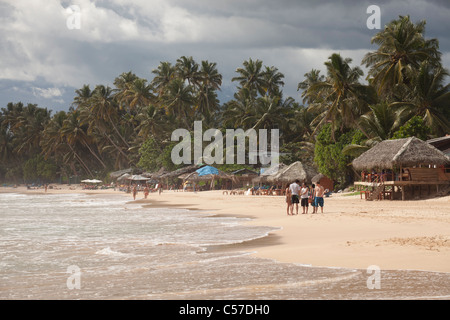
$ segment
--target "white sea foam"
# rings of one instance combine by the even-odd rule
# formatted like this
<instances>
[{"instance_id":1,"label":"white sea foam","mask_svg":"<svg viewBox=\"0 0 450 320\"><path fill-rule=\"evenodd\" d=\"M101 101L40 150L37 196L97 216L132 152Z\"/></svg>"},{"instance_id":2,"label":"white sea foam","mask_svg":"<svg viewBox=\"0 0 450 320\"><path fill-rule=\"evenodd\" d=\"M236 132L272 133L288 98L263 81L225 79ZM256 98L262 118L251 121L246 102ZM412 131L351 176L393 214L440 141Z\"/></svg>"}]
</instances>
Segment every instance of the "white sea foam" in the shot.
<instances>
[{"instance_id":1,"label":"white sea foam","mask_svg":"<svg viewBox=\"0 0 450 320\"><path fill-rule=\"evenodd\" d=\"M286 264L267 259L259 259L238 247L228 246L226 251L205 249L210 246L239 243L265 237L276 228L249 226L242 223L245 219L229 217L205 216L189 210L154 208L146 208L133 204L127 204L128 200L122 197L54 194L36 195L0 194L0 251L2 255L0 265L0 299L41 298L75 299L86 298L120 298L131 299L137 297L207 299L268 299L339 299L343 298L374 299L386 297L403 298L427 297L432 299L447 296L450 285L450 274L413 271L387 271L382 274L382 291L369 291L366 286L367 277L364 272L342 268L320 268L297 264ZM65 290L67 266L77 265L81 271L82 290L77 292Z\"/></svg>"},{"instance_id":2,"label":"white sea foam","mask_svg":"<svg viewBox=\"0 0 450 320\"><path fill-rule=\"evenodd\" d=\"M127 254L112 250L111 249L110 247L107 247L103 249L96 252L94 253L96 254L110 256L115 256L120 257L127 256Z\"/></svg>"}]
</instances>

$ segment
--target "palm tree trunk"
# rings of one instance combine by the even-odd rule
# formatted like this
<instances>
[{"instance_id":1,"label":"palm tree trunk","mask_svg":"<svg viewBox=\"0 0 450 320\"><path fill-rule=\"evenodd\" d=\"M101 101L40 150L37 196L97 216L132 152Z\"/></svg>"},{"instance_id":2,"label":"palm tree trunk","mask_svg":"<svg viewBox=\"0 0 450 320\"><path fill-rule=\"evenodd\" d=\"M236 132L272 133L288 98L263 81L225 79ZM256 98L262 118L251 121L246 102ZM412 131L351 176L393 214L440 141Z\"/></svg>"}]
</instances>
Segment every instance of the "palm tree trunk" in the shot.
<instances>
[{"instance_id":1,"label":"palm tree trunk","mask_svg":"<svg viewBox=\"0 0 450 320\"><path fill-rule=\"evenodd\" d=\"M131 161L127 155L117 146L114 142L106 133L106 132L103 133L104 135L108 140L119 152L120 153L129 161L131 162Z\"/></svg>"},{"instance_id":2,"label":"palm tree trunk","mask_svg":"<svg viewBox=\"0 0 450 320\"><path fill-rule=\"evenodd\" d=\"M352 121L357 127L367 138L368 139L370 139L370 136L366 133L355 119L353 112L351 112L352 117Z\"/></svg>"},{"instance_id":3,"label":"palm tree trunk","mask_svg":"<svg viewBox=\"0 0 450 320\"><path fill-rule=\"evenodd\" d=\"M76 152L70 144L68 144L71 150L79 162L83 167L85 170L90 176L92 178L94 177L92 173L88 167L83 161L79 155Z\"/></svg>"},{"instance_id":4,"label":"palm tree trunk","mask_svg":"<svg viewBox=\"0 0 450 320\"><path fill-rule=\"evenodd\" d=\"M100 162L104 169L105 167L106 169L106 165L104 163L97 155L90 147L88 143L85 143L86 146L94 157Z\"/></svg>"},{"instance_id":5,"label":"palm tree trunk","mask_svg":"<svg viewBox=\"0 0 450 320\"><path fill-rule=\"evenodd\" d=\"M110 115L108 113L108 118L114 129L117 134L127 147L128 148L130 148L129 144L127 142L120 133L117 128L115 124L112 120Z\"/></svg>"}]
</instances>

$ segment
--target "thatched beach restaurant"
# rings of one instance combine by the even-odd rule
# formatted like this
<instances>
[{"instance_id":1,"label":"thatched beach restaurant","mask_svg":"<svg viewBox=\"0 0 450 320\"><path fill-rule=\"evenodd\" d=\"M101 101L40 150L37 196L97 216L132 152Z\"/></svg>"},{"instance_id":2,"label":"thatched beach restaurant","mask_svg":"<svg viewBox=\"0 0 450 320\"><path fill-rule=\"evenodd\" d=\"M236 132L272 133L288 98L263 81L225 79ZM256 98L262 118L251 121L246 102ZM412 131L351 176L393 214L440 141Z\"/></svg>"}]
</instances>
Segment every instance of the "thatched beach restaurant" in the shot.
<instances>
[{"instance_id":1,"label":"thatched beach restaurant","mask_svg":"<svg viewBox=\"0 0 450 320\"><path fill-rule=\"evenodd\" d=\"M302 182L310 183L312 179L318 172L312 167L304 165L301 161L297 161L280 170L275 174L268 177L268 181L274 183L291 183L297 179Z\"/></svg>"},{"instance_id":2,"label":"thatched beach restaurant","mask_svg":"<svg viewBox=\"0 0 450 320\"><path fill-rule=\"evenodd\" d=\"M359 188L361 192L367 200L384 199L400 199L404 200L411 199L419 199L425 196L430 196L450 187L450 158L441 151L428 143L414 137L401 139L391 140L386 140L379 143L372 148L353 160L352 164L355 169L361 173L361 181L355 182L355 187Z\"/></svg>"}]
</instances>

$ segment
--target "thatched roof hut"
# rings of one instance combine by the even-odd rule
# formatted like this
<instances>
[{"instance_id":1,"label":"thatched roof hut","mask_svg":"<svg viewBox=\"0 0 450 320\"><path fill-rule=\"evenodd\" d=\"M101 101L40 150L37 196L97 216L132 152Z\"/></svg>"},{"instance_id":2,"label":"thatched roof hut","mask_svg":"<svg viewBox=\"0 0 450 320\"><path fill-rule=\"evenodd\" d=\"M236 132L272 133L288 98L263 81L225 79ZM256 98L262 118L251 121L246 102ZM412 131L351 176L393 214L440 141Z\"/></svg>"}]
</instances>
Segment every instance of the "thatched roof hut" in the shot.
<instances>
[{"instance_id":1,"label":"thatched roof hut","mask_svg":"<svg viewBox=\"0 0 450 320\"><path fill-rule=\"evenodd\" d=\"M286 167L286 165L282 163L280 163L280 164L272 166L267 169L257 177L253 178L252 181L254 183L264 183L269 181L269 177L278 173L278 172Z\"/></svg>"},{"instance_id":2,"label":"thatched roof hut","mask_svg":"<svg viewBox=\"0 0 450 320\"><path fill-rule=\"evenodd\" d=\"M119 171L112 172L109 174L111 178L115 179L120 177L124 175L125 174L130 174L132 172L132 168L128 168L128 169L119 170Z\"/></svg>"},{"instance_id":3,"label":"thatched roof hut","mask_svg":"<svg viewBox=\"0 0 450 320\"><path fill-rule=\"evenodd\" d=\"M242 186L247 183L247 184L251 182L254 178L258 177L258 173L254 171L244 168L231 172L231 174L233 178L232 180L235 185L235 187L238 186Z\"/></svg>"},{"instance_id":4,"label":"thatched roof hut","mask_svg":"<svg viewBox=\"0 0 450 320\"><path fill-rule=\"evenodd\" d=\"M244 168L245 169L240 169L233 172L232 173L232 174L237 176L244 177L256 176L258 175L257 172Z\"/></svg>"},{"instance_id":5,"label":"thatched roof hut","mask_svg":"<svg viewBox=\"0 0 450 320\"><path fill-rule=\"evenodd\" d=\"M317 171L313 168L308 166L303 165L300 161L298 161L291 164L274 175L271 176L267 179L271 182L291 182L297 179L301 181L307 182L309 183L314 176L317 175Z\"/></svg>"},{"instance_id":6,"label":"thatched roof hut","mask_svg":"<svg viewBox=\"0 0 450 320\"><path fill-rule=\"evenodd\" d=\"M332 180L326 176L320 173L319 173L312 178L311 181L313 184L317 184L319 182L324 188L330 190L328 191L333 191L334 189L334 184L333 180Z\"/></svg>"},{"instance_id":7,"label":"thatched roof hut","mask_svg":"<svg viewBox=\"0 0 450 320\"><path fill-rule=\"evenodd\" d=\"M179 177L180 175L187 174L191 173L202 167L202 165L190 165L173 171L171 172L167 172L161 175L160 178L170 178Z\"/></svg>"},{"instance_id":8,"label":"thatched roof hut","mask_svg":"<svg viewBox=\"0 0 450 320\"><path fill-rule=\"evenodd\" d=\"M170 172L163 167L161 167L158 171L149 173L150 172L146 172L141 175L148 178L151 178L157 180L161 178L162 176L163 175L168 173Z\"/></svg>"},{"instance_id":9,"label":"thatched roof hut","mask_svg":"<svg viewBox=\"0 0 450 320\"><path fill-rule=\"evenodd\" d=\"M357 170L384 169L394 169L394 167L404 167L421 165L446 165L450 164L450 158L442 152L431 145L415 137L408 138L391 140L385 140L379 143L352 161L353 167Z\"/></svg>"},{"instance_id":10,"label":"thatched roof hut","mask_svg":"<svg viewBox=\"0 0 450 320\"><path fill-rule=\"evenodd\" d=\"M441 137L428 140L426 142L437 148L437 149L441 151L448 156L450 156L450 135L446 135L446 136Z\"/></svg>"},{"instance_id":11,"label":"thatched roof hut","mask_svg":"<svg viewBox=\"0 0 450 320\"><path fill-rule=\"evenodd\" d=\"M117 181L129 180L127 179L132 176L132 175L128 173L124 173L124 174L117 178Z\"/></svg>"}]
</instances>

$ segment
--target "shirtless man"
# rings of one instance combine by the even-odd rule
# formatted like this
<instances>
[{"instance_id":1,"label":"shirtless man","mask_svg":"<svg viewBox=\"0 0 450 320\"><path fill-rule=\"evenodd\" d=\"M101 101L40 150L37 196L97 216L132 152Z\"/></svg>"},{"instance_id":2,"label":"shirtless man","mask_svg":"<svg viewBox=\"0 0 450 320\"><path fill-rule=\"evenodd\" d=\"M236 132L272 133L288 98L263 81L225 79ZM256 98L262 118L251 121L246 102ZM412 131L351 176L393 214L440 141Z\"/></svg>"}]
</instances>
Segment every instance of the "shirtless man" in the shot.
<instances>
[{"instance_id":1,"label":"shirtless man","mask_svg":"<svg viewBox=\"0 0 450 320\"><path fill-rule=\"evenodd\" d=\"M316 183L315 192L315 200L316 213L318 213L318 208L319 204L321 208L321 213L323 213L323 209L324 201L323 196L325 192L324 187L320 185L320 181Z\"/></svg>"}]
</instances>

